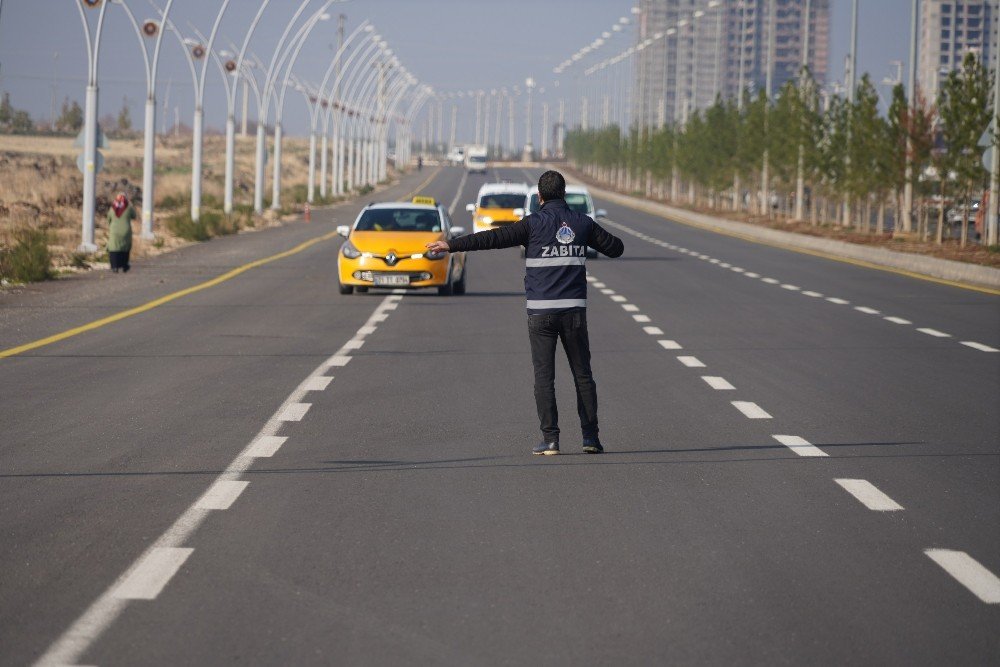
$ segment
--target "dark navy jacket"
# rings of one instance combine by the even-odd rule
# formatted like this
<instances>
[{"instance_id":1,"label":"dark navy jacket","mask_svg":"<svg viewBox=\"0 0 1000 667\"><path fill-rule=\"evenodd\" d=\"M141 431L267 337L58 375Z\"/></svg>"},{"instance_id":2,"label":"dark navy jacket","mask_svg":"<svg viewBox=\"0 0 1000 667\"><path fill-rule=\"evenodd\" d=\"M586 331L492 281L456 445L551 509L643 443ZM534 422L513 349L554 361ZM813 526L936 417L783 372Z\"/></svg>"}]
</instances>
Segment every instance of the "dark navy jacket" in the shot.
<instances>
[{"instance_id":1,"label":"dark navy jacket","mask_svg":"<svg viewBox=\"0 0 1000 667\"><path fill-rule=\"evenodd\" d=\"M449 249L453 252L497 249L520 245L525 247L525 287L528 314L542 314L558 312L586 307L586 248L590 247L610 257L620 257L624 249L622 241L605 230L590 217L569 208L563 199L545 201L540 210L515 223L450 240Z\"/></svg>"}]
</instances>

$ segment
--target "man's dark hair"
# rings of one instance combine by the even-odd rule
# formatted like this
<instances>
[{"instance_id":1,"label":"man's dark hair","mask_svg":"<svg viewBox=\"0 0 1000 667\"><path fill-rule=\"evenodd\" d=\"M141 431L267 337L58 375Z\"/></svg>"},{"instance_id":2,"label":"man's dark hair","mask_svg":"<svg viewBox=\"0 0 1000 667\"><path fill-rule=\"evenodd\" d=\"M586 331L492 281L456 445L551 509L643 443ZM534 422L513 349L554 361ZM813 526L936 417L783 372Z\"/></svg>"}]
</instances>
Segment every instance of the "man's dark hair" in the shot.
<instances>
[{"instance_id":1,"label":"man's dark hair","mask_svg":"<svg viewBox=\"0 0 1000 667\"><path fill-rule=\"evenodd\" d=\"M553 170L549 170L542 174L538 182L539 197L545 202L565 198L566 184L564 177L558 172Z\"/></svg>"}]
</instances>

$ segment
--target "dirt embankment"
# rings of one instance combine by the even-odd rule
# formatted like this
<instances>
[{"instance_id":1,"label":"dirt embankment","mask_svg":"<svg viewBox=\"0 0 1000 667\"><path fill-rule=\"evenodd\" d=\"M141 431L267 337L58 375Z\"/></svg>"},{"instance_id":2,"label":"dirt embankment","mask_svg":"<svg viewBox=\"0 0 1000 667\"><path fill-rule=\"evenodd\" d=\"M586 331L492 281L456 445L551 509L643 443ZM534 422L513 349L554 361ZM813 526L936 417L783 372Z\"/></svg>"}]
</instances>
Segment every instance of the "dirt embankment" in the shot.
<instances>
[{"instance_id":1,"label":"dirt embankment","mask_svg":"<svg viewBox=\"0 0 1000 667\"><path fill-rule=\"evenodd\" d=\"M80 148L74 147L72 138L0 135L0 212L0 243L7 242L14 231L25 227L46 230L56 269L69 269L74 263L73 257L81 241L82 175L75 164ZM182 136L157 140L154 219L155 241L147 242L140 239L137 225L132 255L139 257L161 253L189 242L173 233L166 221L171 217L188 213L190 209L192 139ZM108 148L101 150L105 158L104 168L97 176L97 209L95 241L103 249L107 236L107 211L115 195L122 190L133 198L136 209L141 205L143 148L141 139L129 140L112 140ZM225 141L220 135L205 138L203 176L204 210L222 207ZM283 192L300 191L305 187L308 171L308 142L292 138L283 141ZM252 205L254 138L238 138L234 198L235 207L244 209ZM255 228L275 223L278 216L269 214L249 221ZM266 192L269 199L271 185L268 181ZM289 205L296 198L286 195Z\"/></svg>"}]
</instances>

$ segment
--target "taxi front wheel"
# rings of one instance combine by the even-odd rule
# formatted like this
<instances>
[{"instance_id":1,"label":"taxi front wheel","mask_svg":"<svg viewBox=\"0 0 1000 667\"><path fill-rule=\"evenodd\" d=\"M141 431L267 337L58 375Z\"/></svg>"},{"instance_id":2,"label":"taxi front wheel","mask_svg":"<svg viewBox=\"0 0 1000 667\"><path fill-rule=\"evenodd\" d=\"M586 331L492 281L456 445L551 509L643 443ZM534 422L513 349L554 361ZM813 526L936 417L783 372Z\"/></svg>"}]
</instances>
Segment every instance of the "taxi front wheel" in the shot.
<instances>
[{"instance_id":1,"label":"taxi front wheel","mask_svg":"<svg viewBox=\"0 0 1000 667\"><path fill-rule=\"evenodd\" d=\"M349 285L345 285L338 282L338 290L341 295L345 295L352 294L353 290L354 290L353 286Z\"/></svg>"}]
</instances>

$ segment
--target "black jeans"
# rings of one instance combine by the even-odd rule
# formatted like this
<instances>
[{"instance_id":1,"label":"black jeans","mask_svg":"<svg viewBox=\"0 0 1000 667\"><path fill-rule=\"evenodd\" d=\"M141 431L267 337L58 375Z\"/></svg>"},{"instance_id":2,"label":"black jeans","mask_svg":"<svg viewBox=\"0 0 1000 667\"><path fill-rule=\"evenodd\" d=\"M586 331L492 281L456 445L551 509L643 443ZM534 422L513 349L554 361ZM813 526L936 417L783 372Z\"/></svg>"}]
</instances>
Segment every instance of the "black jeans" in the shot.
<instances>
[{"instance_id":1,"label":"black jeans","mask_svg":"<svg viewBox=\"0 0 1000 667\"><path fill-rule=\"evenodd\" d=\"M528 326L534 372L534 392L540 425L545 442L559 442L558 414L555 393L555 355L557 338L562 342L574 380L577 398L577 409L584 438L596 438L598 434L597 401L596 384L592 375L588 332L585 309L550 314L528 315Z\"/></svg>"}]
</instances>

